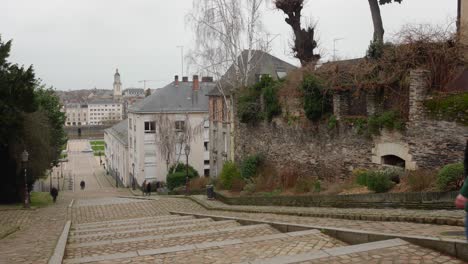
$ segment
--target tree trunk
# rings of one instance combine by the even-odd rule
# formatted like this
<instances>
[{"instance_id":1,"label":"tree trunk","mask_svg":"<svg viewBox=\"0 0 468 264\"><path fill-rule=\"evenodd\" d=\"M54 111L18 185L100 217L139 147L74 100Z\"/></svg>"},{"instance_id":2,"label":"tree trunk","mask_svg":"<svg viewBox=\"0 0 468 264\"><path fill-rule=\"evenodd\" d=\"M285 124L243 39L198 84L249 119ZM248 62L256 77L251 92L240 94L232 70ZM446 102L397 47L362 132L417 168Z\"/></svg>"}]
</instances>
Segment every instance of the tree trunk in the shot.
<instances>
[{"instance_id":1,"label":"tree trunk","mask_svg":"<svg viewBox=\"0 0 468 264\"><path fill-rule=\"evenodd\" d=\"M379 5L378 0L368 0L372 17L374 30L373 39L374 42L378 42L383 43L384 31L384 29Z\"/></svg>"}]
</instances>

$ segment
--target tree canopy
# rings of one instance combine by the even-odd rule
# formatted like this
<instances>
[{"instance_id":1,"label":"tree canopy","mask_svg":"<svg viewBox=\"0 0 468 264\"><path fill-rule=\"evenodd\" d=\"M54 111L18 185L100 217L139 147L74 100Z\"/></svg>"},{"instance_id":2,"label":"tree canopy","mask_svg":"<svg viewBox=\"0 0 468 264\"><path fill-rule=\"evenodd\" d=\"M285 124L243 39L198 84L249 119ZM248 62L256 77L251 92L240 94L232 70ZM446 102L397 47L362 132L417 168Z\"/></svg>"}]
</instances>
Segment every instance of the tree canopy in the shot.
<instances>
[{"instance_id":1,"label":"tree canopy","mask_svg":"<svg viewBox=\"0 0 468 264\"><path fill-rule=\"evenodd\" d=\"M28 183L31 187L35 180L43 176L46 170L50 168L52 164L57 164L61 149L66 142L66 137L63 127L65 116L60 110L60 103L52 88L47 89L40 85L31 66L27 68L8 62L12 41L4 42L0 39L0 124L0 165L2 169L0 191L0 202L17 202L21 200L24 193L24 178L21 171L22 167L20 156L23 150L27 150L29 154L28 171Z\"/></svg>"}]
</instances>

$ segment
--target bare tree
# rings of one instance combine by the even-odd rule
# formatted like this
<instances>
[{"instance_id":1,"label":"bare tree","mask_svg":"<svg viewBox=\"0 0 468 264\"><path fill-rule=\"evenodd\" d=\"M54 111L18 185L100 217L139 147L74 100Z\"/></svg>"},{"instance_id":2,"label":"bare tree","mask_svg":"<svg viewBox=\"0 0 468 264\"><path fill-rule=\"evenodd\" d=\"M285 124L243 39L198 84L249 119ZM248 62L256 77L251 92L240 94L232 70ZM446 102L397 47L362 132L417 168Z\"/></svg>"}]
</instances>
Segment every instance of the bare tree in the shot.
<instances>
[{"instance_id":1,"label":"bare tree","mask_svg":"<svg viewBox=\"0 0 468 264\"><path fill-rule=\"evenodd\" d=\"M374 30L373 38L373 42L379 43L383 43L384 33L384 28L380 9L380 5L389 4L395 2L400 3L404 0L368 0L373 22Z\"/></svg>"},{"instance_id":2,"label":"bare tree","mask_svg":"<svg viewBox=\"0 0 468 264\"><path fill-rule=\"evenodd\" d=\"M188 113L185 114L185 120L175 119L175 115L167 113L161 113L155 115L153 119L156 124L156 142L158 154L166 160L167 171L171 164L178 164L183 153L184 146L191 143L193 141L197 141L203 134L204 129L203 125L195 124L196 125L191 124ZM176 128L175 121L183 121L183 127Z\"/></svg>"},{"instance_id":3,"label":"bare tree","mask_svg":"<svg viewBox=\"0 0 468 264\"><path fill-rule=\"evenodd\" d=\"M260 59L258 51L269 52L270 42L262 26L262 16L261 7L265 0L193 0L193 10L187 15L187 22L194 27L196 45L189 55L189 60L202 73L213 76L217 81L217 87L223 98L226 113L228 118L227 123L231 132L231 146L233 146L233 113L234 99L231 93L233 89L247 86ZM231 158L235 155L231 147Z\"/></svg>"},{"instance_id":4,"label":"bare tree","mask_svg":"<svg viewBox=\"0 0 468 264\"><path fill-rule=\"evenodd\" d=\"M275 2L276 8L282 10L287 16L286 20L285 18L286 23L290 25L293 31L294 35L294 41L293 50L295 57L300 60L302 67L312 62L316 62L320 59L320 55L314 53L314 51L317 47L317 43L315 39L315 25L310 25L305 28L302 28L301 23L301 13L304 6L304 0L276 0Z\"/></svg>"}]
</instances>

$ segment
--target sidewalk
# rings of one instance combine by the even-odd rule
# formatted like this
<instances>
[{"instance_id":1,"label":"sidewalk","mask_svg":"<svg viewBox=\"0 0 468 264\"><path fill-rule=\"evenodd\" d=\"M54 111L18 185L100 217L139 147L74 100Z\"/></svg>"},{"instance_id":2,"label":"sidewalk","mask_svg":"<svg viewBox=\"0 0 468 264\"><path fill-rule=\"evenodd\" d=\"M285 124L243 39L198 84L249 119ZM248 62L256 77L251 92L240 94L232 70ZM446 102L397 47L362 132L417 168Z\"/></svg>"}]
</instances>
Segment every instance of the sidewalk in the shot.
<instances>
[{"instance_id":1,"label":"sidewalk","mask_svg":"<svg viewBox=\"0 0 468 264\"><path fill-rule=\"evenodd\" d=\"M216 200L209 200L203 195L195 195L188 198L201 205L208 210L219 210L236 212L255 213L269 213L283 215L289 215L315 217L356 220L379 221L408 222L442 225L459 226L464 226L465 211L461 210L421 210L399 209L383 209L361 208L338 208L316 207L296 207L274 206L248 206L228 205Z\"/></svg>"}]
</instances>

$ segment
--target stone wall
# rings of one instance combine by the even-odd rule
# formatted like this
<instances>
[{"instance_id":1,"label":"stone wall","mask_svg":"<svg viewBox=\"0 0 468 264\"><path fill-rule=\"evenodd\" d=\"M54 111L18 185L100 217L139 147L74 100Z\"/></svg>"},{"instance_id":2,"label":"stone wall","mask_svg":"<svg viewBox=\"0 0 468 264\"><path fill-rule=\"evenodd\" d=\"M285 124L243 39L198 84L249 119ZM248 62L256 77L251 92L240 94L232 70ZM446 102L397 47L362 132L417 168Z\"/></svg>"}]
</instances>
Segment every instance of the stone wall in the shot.
<instances>
[{"instance_id":1,"label":"stone wall","mask_svg":"<svg viewBox=\"0 0 468 264\"><path fill-rule=\"evenodd\" d=\"M255 126L250 126L236 122L235 144L235 158L238 163L247 156L260 153L264 154L270 165L275 167L279 171L283 168L296 168L301 175L312 176L332 181L337 178L345 178L350 176L352 170L358 168L377 168L384 165L384 157L395 156L405 161L405 168L409 170L422 169L437 169L447 164L462 161L465 145L464 134L468 134L468 128L452 122L437 121L428 119L422 104L427 95L426 82L426 71L416 70L411 73L411 84L409 94L409 119L403 132L382 131L381 135L370 137L356 134L356 129L345 120L346 105L342 101L345 96L341 94L336 94L333 99L335 115L339 121L334 129L330 129L326 123L314 124L308 121L289 122L283 117L275 119L270 123L262 123ZM369 105L368 112L373 113L381 111L381 103L377 105ZM295 112L289 105L288 112ZM373 94L366 98L376 98Z\"/></svg>"}]
</instances>

